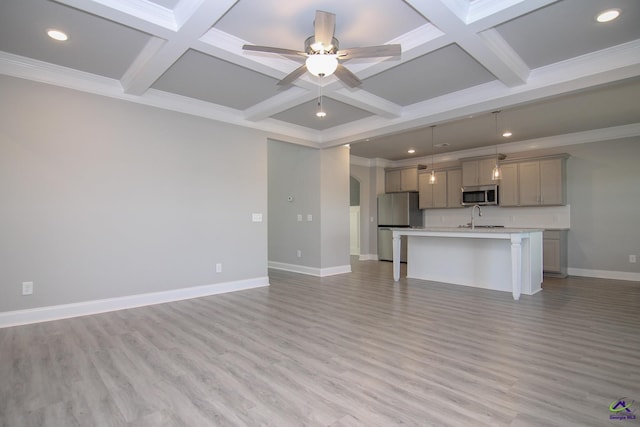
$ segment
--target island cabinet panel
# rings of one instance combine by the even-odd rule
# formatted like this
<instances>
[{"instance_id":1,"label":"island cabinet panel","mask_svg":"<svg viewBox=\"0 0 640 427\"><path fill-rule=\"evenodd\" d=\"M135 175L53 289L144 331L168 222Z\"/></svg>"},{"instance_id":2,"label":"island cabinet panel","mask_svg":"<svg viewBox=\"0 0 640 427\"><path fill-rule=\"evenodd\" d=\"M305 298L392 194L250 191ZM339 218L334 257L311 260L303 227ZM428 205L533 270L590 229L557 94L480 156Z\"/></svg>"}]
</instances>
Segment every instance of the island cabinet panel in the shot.
<instances>
[{"instance_id":1,"label":"island cabinet panel","mask_svg":"<svg viewBox=\"0 0 640 427\"><path fill-rule=\"evenodd\" d=\"M414 167L386 169L385 172L385 193L397 192L418 191L418 172L419 166L412 166Z\"/></svg>"},{"instance_id":2,"label":"island cabinet panel","mask_svg":"<svg viewBox=\"0 0 640 427\"><path fill-rule=\"evenodd\" d=\"M489 185L495 183L492 179L492 172L495 165L495 158L491 157L491 158L472 160L467 160L462 162L462 182L464 187L482 185Z\"/></svg>"},{"instance_id":3,"label":"island cabinet panel","mask_svg":"<svg viewBox=\"0 0 640 427\"><path fill-rule=\"evenodd\" d=\"M461 189L462 185L462 173L461 169L452 169L447 171L447 207L452 208L458 208L462 207L462 193Z\"/></svg>"},{"instance_id":4,"label":"island cabinet panel","mask_svg":"<svg viewBox=\"0 0 640 427\"><path fill-rule=\"evenodd\" d=\"M517 162L512 164L504 164L500 165L502 174L502 178L499 183L499 206L518 206L519 202L518 181L518 166Z\"/></svg>"}]
</instances>

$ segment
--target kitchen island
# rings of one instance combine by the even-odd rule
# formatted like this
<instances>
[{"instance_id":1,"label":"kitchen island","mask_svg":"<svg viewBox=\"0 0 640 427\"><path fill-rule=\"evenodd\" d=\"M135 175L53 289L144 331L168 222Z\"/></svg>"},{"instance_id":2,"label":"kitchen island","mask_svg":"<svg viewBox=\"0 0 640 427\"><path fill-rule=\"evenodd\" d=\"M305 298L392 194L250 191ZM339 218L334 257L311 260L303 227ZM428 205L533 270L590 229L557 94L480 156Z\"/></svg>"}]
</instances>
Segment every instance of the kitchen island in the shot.
<instances>
[{"instance_id":1,"label":"kitchen island","mask_svg":"<svg viewBox=\"0 0 640 427\"><path fill-rule=\"evenodd\" d=\"M519 299L521 294L532 295L541 291L542 277L542 229L496 228L424 227L426 228L394 228L392 233L393 239L393 268L394 280L398 281L400 277L400 240L403 235L407 236L407 277L510 292L515 300Z\"/></svg>"}]
</instances>

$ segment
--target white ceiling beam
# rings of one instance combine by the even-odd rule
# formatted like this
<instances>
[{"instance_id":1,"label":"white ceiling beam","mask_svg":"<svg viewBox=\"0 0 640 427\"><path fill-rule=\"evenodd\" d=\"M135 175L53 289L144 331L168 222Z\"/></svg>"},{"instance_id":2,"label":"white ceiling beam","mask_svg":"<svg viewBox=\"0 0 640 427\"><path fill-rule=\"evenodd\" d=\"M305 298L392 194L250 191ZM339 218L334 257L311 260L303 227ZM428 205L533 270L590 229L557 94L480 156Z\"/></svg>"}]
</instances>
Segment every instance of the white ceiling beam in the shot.
<instances>
[{"instance_id":1,"label":"white ceiling beam","mask_svg":"<svg viewBox=\"0 0 640 427\"><path fill-rule=\"evenodd\" d=\"M143 0L95 0L91 1L83 0L53 0L58 3L63 4L118 23L154 36L167 39L178 29L173 12L156 4Z\"/></svg>"},{"instance_id":2,"label":"white ceiling beam","mask_svg":"<svg viewBox=\"0 0 640 427\"><path fill-rule=\"evenodd\" d=\"M311 91L298 87L294 86L285 91L252 106L244 111L244 119L251 121L258 121L263 120L276 114L316 98L318 95Z\"/></svg>"},{"instance_id":3,"label":"white ceiling beam","mask_svg":"<svg viewBox=\"0 0 640 427\"><path fill-rule=\"evenodd\" d=\"M235 4L237 0L203 0L192 3L192 7L182 9L183 15L181 19L182 24L176 33L151 55L146 50L141 53L142 59L136 60L126 72L121 80L123 87L127 93L141 95L185 53L193 43L197 40ZM186 16L186 9L191 15Z\"/></svg>"},{"instance_id":4,"label":"white ceiling beam","mask_svg":"<svg viewBox=\"0 0 640 427\"><path fill-rule=\"evenodd\" d=\"M556 2L560 0L475 0L470 5L465 21L471 30L478 32L494 27Z\"/></svg>"},{"instance_id":5,"label":"white ceiling beam","mask_svg":"<svg viewBox=\"0 0 640 427\"><path fill-rule=\"evenodd\" d=\"M401 106L364 90L360 89L354 91L344 88L330 92L330 97L339 101L372 113L385 118L393 118L401 116L403 110Z\"/></svg>"},{"instance_id":6,"label":"white ceiling beam","mask_svg":"<svg viewBox=\"0 0 640 427\"><path fill-rule=\"evenodd\" d=\"M494 50L505 43L497 43L495 34L490 39L491 43L471 29L466 23L466 17L457 16L460 11L451 9L449 3L442 0L406 0L412 7L424 16L437 27L445 33L451 35L456 43L504 84L509 87L525 84L528 74L528 69L522 60L512 50L506 55Z\"/></svg>"}]
</instances>

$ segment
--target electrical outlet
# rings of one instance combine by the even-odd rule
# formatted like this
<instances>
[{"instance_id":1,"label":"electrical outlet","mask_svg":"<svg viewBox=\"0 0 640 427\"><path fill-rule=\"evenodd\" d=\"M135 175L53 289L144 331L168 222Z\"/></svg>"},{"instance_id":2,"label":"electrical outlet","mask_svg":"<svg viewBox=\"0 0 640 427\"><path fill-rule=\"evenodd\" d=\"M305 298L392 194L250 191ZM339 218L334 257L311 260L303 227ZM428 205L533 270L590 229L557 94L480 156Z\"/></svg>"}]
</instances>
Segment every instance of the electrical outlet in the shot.
<instances>
[{"instance_id":1,"label":"electrical outlet","mask_svg":"<svg viewBox=\"0 0 640 427\"><path fill-rule=\"evenodd\" d=\"M297 257L300 258L302 257L302 252L301 250L297 250Z\"/></svg>"},{"instance_id":2,"label":"electrical outlet","mask_svg":"<svg viewBox=\"0 0 640 427\"><path fill-rule=\"evenodd\" d=\"M302 214L297 214L297 221L300 222L301 222L303 217L302 218Z\"/></svg>"},{"instance_id":3,"label":"electrical outlet","mask_svg":"<svg viewBox=\"0 0 640 427\"><path fill-rule=\"evenodd\" d=\"M636 255L632 254L630 255L629 256L629 263L635 263L637 262L637 258Z\"/></svg>"},{"instance_id":4,"label":"electrical outlet","mask_svg":"<svg viewBox=\"0 0 640 427\"><path fill-rule=\"evenodd\" d=\"M310 222L314 219L313 218L312 214L307 214L307 221Z\"/></svg>"},{"instance_id":5,"label":"electrical outlet","mask_svg":"<svg viewBox=\"0 0 640 427\"><path fill-rule=\"evenodd\" d=\"M22 295L29 295L33 294L33 282L23 282L22 285Z\"/></svg>"},{"instance_id":6,"label":"electrical outlet","mask_svg":"<svg viewBox=\"0 0 640 427\"><path fill-rule=\"evenodd\" d=\"M222 263L216 263L215 269L216 271L216 273L218 273L222 272Z\"/></svg>"}]
</instances>

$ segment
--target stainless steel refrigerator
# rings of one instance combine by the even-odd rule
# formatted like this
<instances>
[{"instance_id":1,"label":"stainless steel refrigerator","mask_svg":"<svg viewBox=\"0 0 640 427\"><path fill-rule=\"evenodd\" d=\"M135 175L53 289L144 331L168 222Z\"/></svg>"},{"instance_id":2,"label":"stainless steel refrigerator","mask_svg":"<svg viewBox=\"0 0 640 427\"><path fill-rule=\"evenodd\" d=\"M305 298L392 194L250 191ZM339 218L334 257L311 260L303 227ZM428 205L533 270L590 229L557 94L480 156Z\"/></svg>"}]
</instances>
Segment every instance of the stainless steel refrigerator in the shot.
<instances>
[{"instance_id":1,"label":"stainless steel refrigerator","mask_svg":"<svg viewBox=\"0 0 640 427\"><path fill-rule=\"evenodd\" d=\"M378 226L378 260L392 261L393 250L392 241L392 233L391 228L423 226L423 215L419 208L418 197L418 192L404 192L400 193L390 193L379 195L377 200ZM406 236L402 236L402 252L401 261L406 262Z\"/></svg>"}]
</instances>

